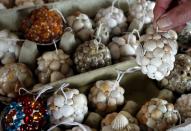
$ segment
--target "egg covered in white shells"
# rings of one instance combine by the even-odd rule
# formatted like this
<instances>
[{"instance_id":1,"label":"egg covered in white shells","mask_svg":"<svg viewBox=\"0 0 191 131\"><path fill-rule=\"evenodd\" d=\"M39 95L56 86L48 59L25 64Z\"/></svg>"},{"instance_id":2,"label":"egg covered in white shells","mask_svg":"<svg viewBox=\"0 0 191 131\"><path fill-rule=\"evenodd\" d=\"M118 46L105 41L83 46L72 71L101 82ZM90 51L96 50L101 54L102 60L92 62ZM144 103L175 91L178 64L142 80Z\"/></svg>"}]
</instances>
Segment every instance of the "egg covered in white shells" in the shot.
<instances>
[{"instance_id":1,"label":"egg covered in white shells","mask_svg":"<svg viewBox=\"0 0 191 131\"><path fill-rule=\"evenodd\" d=\"M38 80L39 78L40 83L45 83L54 82L67 77L73 75L73 71L71 67L73 64L71 58L70 60L70 56L64 53L63 50L59 49L59 50L45 52L41 57L37 58L37 64L38 66L36 70L36 74L38 75Z\"/></svg>"},{"instance_id":2,"label":"egg covered in white shells","mask_svg":"<svg viewBox=\"0 0 191 131\"><path fill-rule=\"evenodd\" d=\"M176 57L175 66L173 70L171 72L169 76L164 78L161 82L161 85L166 88L179 93L184 93L190 91L191 89L191 58L189 55L183 54L178 54Z\"/></svg>"},{"instance_id":3,"label":"egg covered in white shells","mask_svg":"<svg viewBox=\"0 0 191 131\"><path fill-rule=\"evenodd\" d=\"M79 93L79 90L75 89L64 88L64 95L62 92L56 93L49 98L47 104L50 112L51 118L51 123L56 124L58 124L62 122L82 122L84 118L88 111L87 100L86 96L83 94Z\"/></svg>"},{"instance_id":4,"label":"egg covered in white shells","mask_svg":"<svg viewBox=\"0 0 191 131\"><path fill-rule=\"evenodd\" d=\"M8 97L14 98L15 97L19 94L19 89L22 88L30 89L33 85L34 84L32 72L30 70L26 65L19 63L16 63L12 64L8 64L0 68L0 95L2 95Z\"/></svg>"},{"instance_id":5,"label":"egg covered in white shells","mask_svg":"<svg viewBox=\"0 0 191 131\"><path fill-rule=\"evenodd\" d=\"M92 41L87 41L84 43L78 46L75 52L74 57L74 63L76 64L76 68L79 73L85 72L88 71L102 67L107 66L111 64L111 55L109 49L103 44L96 40L90 40Z\"/></svg>"},{"instance_id":6,"label":"egg covered in white shells","mask_svg":"<svg viewBox=\"0 0 191 131\"><path fill-rule=\"evenodd\" d=\"M129 18L131 21L130 25L128 29L128 31L133 31L131 30L138 29L136 30L142 31L143 29L145 24L148 24L152 22L154 17L153 10L155 6L155 2L148 0L135 0L131 3L129 3L129 10L130 18Z\"/></svg>"},{"instance_id":7,"label":"egg covered in white shells","mask_svg":"<svg viewBox=\"0 0 191 131\"><path fill-rule=\"evenodd\" d=\"M101 125L102 127L101 126L101 131L140 131L140 128L139 128L137 120L127 112L123 111L122 111L118 113L114 113L116 112L107 115L102 121Z\"/></svg>"},{"instance_id":8,"label":"egg covered in white shells","mask_svg":"<svg viewBox=\"0 0 191 131\"><path fill-rule=\"evenodd\" d=\"M137 19L141 21L146 24L151 23L154 17L153 10L155 6L155 2L148 0L149 1L145 0L135 0L135 2L131 3L133 4L129 6L129 12L132 18Z\"/></svg>"},{"instance_id":9,"label":"egg covered in white shells","mask_svg":"<svg viewBox=\"0 0 191 131\"><path fill-rule=\"evenodd\" d=\"M93 30L92 24L93 24L91 20L86 14L79 12L75 12L75 13L67 18L68 23L69 25L73 30L76 34L76 35L80 40L85 41L90 40L90 39L92 36L94 31Z\"/></svg>"},{"instance_id":10,"label":"egg covered in white shells","mask_svg":"<svg viewBox=\"0 0 191 131\"><path fill-rule=\"evenodd\" d=\"M138 43L136 39L136 36L135 35L131 33L128 33L123 36L121 37L114 37L112 38L112 42L110 42L108 46L110 50L112 58L112 59L117 60L118 60L123 57L134 56L137 48L139 44Z\"/></svg>"},{"instance_id":11,"label":"egg covered in white shells","mask_svg":"<svg viewBox=\"0 0 191 131\"><path fill-rule=\"evenodd\" d=\"M127 20L122 10L113 6L111 6L109 7L104 9L100 9L97 13L95 18L95 22L96 20L97 25L102 24L104 24L110 28L110 33L112 30L113 28L114 30L113 29L114 34L117 34L122 33L122 30L120 30L127 26L126 20ZM119 27L119 29L116 27L120 26ZM119 30L119 32L117 31Z\"/></svg>"},{"instance_id":12,"label":"egg covered in white shells","mask_svg":"<svg viewBox=\"0 0 191 131\"><path fill-rule=\"evenodd\" d=\"M165 76L168 76L173 69L174 68L175 56L177 52L177 35L175 31L171 30L170 30L166 32L158 32L148 31L146 35L141 36L140 41L141 44L139 46L136 51L136 60L139 66L140 65L141 66L143 75L144 74L147 74L149 78L158 80L158 81L162 80Z\"/></svg>"},{"instance_id":13,"label":"egg covered in white shells","mask_svg":"<svg viewBox=\"0 0 191 131\"><path fill-rule=\"evenodd\" d=\"M178 122L179 118L178 111L174 109L174 105L170 103L169 103L165 100L163 100L158 98L154 98L144 104L141 108L137 115L137 118L141 124L145 125L149 128L153 129L157 131L163 131L173 126Z\"/></svg>"},{"instance_id":14,"label":"egg covered in white shells","mask_svg":"<svg viewBox=\"0 0 191 131\"><path fill-rule=\"evenodd\" d=\"M115 86L114 87L115 82L114 81L104 80L106 81L101 80L99 81L97 81L94 86L90 89L90 92L88 98L90 102L92 107L96 110L96 112L102 113L106 113L115 111L117 108L119 106L124 104L124 92L125 92L123 88L118 84Z\"/></svg>"},{"instance_id":15,"label":"egg covered in white shells","mask_svg":"<svg viewBox=\"0 0 191 131\"><path fill-rule=\"evenodd\" d=\"M2 64L8 64L13 63L17 60L19 56L20 50L21 47L18 45L16 40L19 38L13 33L12 33L9 31L5 29L6 30L1 30L0 33L0 59Z\"/></svg>"}]
</instances>

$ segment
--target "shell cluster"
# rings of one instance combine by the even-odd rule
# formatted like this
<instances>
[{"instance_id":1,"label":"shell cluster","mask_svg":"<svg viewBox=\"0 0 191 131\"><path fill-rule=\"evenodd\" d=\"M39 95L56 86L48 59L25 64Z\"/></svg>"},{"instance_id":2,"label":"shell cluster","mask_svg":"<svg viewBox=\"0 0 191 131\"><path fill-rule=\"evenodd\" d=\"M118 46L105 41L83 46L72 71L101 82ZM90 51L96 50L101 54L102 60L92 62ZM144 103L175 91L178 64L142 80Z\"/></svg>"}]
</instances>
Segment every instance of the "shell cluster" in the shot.
<instances>
[{"instance_id":1,"label":"shell cluster","mask_svg":"<svg viewBox=\"0 0 191 131\"><path fill-rule=\"evenodd\" d=\"M4 66L0 68L0 95L7 96L12 98L17 96L21 87L23 88L30 89L33 85L33 77L32 72L28 69L26 65L20 63L16 63L14 64L9 64Z\"/></svg>"},{"instance_id":2,"label":"shell cluster","mask_svg":"<svg viewBox=\"0 0 191 131\"><path fill-rule=\"evenodd\" d=\"M49 98L47 104L49 108L51 117L51 123L56 124L60 124L58 123L66 121L69 122L82 122L84 118L88 111L87 103L87 99L85 95L78 92L80 91L76 89L72 89L66 88L64 90L64 94L60 94L56 93ZM65 97L64 95L65 93Z\"/></svg>"},{"instance_id":3,"label":"shell cluster","mask_svg":"<svg viewBox=\"0 0 191 131\"><path fill-rule=\"evenodd\" d=\"M60 49L56 51L53 51L45 52L41 57L37 58L37 62L38 66L36 70L36 73L38 76L39 81L42 83L54 82L72 75L73 73L73 71L71 67L72 65L72 60L71 60L69 55L66 54Z\"/></svg>"},{"instance_id":4,"label":"shell cluster","mask_svg":"<svg viewBox=\"0 0 191 131\"><path fill-rule=\"evenodd\" d=\"M38 9L33 10L26 18L22 20L21 25L21 29L26 39L42 44L48 44L53 42L53 41L58 39L63 33L64 24L62 18L56 11L48 9L49 8L45 6Z\"/></svg>"},{"instance_id":5,"label":"shell cluster","mask_svg":"<svg viewBox=\"0 0 191 131\"><path fill-rule=\"evenodd\" d=\"M116 111L117 107L124 104L124 90L120 85L114 86L114 82L113 81L105 80L106 81L99 80L101 81L97 81L94 86L90 89L89 98L89 100L92 106L96 108L94 109L98 112L104 113Z\"/></svg>"},{"instance_id":6,"label":"shell cluster","mask_svg":"<svg viewBox=\"0 0 191 131\"><path fill-rule=\"evenodd\" d=\"M172 30L170 30L167 32L155 33L151 31L148 31L147 34L141 36L140 41L141 45L137 48L136 53L136 60L139 66L140 65L141 66L143 75L144 74L147 74L149 78L158 80L158 81L162 80L165 76L168 76L173 69L174 68L175 56L177 52L177 41L176 43L177 36L176 32Z\"/></svg>"},{"instance_id":7,"label":"shell cluster","mask_svg":"<svg viewBox=\"0 0 191 131\"><path fill-rule=\"evenodd\" d=\"M189 55L183 54L178 54L176 57L175 65L173 71L172 70L169 76L164 78L161 82L162 86L164 86L166 88L179 93L184 93L190 91L191 89L191 58Z\"/></svg>"},{"instance_id":8,"label":"shell cluster","mask_svg":"<svg viewBox=\"0 0 191 131\"><path fill-rule=\"evenodd\" d=\"M127 57L135 55L136 50L138 46L137 39L136 41L136 36L134 34L130 33L128 34L123 35L125 36L119 37L114 37L112 38L112 42L110 42L108 46L111 53L112 59L117 60L118 60L124 57Z\"/></svg>"},{"instance_id":9,"label":"shell cluster","mask_svg":"<svg viewBox=\"0 0 191 131\"><path fill-rule=\"evenodd\" d=\"M87 15L80 12L77 12L67 18L69 26L73 29L76 34L76 35L80 40L85 41L90 39L93 33L92 21L91 20Z\"/></svg>"},{"instance_id":10,"label":"shell cluster","mask_svg":"<svg viewBox=\"0 0 191 131\"><path fill-rule=\"evenodd\" d=\"M130 25L129 28L130 31L134 29L142 30L142 29L144 25L144 24L148 24L151 23L154 17L153 10L155 6L155 2L144 0L135 0L135 2L134 2L129 6L129 10L130 16L132 20Z\"/></svg>"},{"instance_id":11,"label":"shell cluster","mask_svg":"<svg viewBox=\"0 0 191 131\"><path fill-rule=\"evenodd\" d=\"M7 30L1 30L0 33L0 38L3 38L1 39L0 40L0 58L1 64L8 64L13 63L17 60L19 56L20 50L21 47L18 45L16 41L8 40L10 39L18 39L18 37L14 34ZM7 40L3 40L3 39L7 39Z\"/></svg>"},{"instance_id":12,"label":"shell cluster","mask_svg":"<svg viewBox=\"0 0 191 131\"><path fill-rule=\"evenodd\" d=\"M90 40L92 41L87 41L84 43L78 46L74 55L74 62L76 65L77 71L79 72L83 72L90 71L90 70L102 67L107 66L111 64L111 55L109 50L104 44L100 43L96 40Z\"/></svg>"},{"instance_id":13,"label":"shell cluster","mask_svg":"<svg viewBox=\"0 0 191 131\"><path fill-rule=\"evenodd\" d=\"M169 103L165 100L164 100L157 98L153 98L148 102L143 105L141 109L138 113L137 115L137 119L139 120L141 124L145 125L152 129L159 131L163 131L171 127L177 123L179 118L178 119L178 115L177 110L174 109L174 105Z\"/></svg>"},{"instance_id":14,"label":"shell cluster","mask_svg":"<svg viewBox=\"0 0 191 131\"><path fill-rule=\"evenodd\" d=\"M101 131L140 131L140 128L139 128L137 120L127 112L123 111L120 111L122 112L116 113L116 112L109 114L103 119L101 125L102 123L102 127Z\"/></svg>"},{"instance_id":15,"label":"shell cluster","mask_svg":"<svg viewBox=\"0 0 191 131\"><path fill-rule=\"evenodd\" d=\"M175 104L175 107L179 112L181 116L181 118L183 121L186 120L186 119L191 117L191 94L184 94L179 98L178 98Z\"/></svg>"},{"instance_id":16,"label":"shell cluster","mask_svg":"<svg viewBox=\"0 0 191 131\"><path fill-rule=\"evenodd\" d=\"M97 24L97 25L102 24L106 25L110 30L111 33L113 29L114 34L122 33L124 28L125 27L127 26L126 21L127 20L122 10L118 8L110 6L110 7L104 9L100 9L97 13L95 19L95 20Z\"/></svg>"}]
</instances>

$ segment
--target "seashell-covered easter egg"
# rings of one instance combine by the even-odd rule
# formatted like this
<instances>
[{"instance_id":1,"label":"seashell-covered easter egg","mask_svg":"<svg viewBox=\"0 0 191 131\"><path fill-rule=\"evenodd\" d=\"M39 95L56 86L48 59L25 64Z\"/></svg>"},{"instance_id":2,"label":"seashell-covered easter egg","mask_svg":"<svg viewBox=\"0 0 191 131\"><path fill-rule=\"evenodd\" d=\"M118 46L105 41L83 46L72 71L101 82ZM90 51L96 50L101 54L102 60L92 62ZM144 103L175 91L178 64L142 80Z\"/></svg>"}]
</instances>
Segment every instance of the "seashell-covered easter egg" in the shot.
<instances>
[{"instance_id":1,"label":"seashell-covered easter egg","mask_svg":"<svg viewBox=\"0 0 191 131\"><path fill-rule=\"evenodd\" d=\"M74 57L74 62L76 66L76 68L79 73L84 72L85 72L102 67L107 66L111 64L111 55L109 50L105 45L101 43L96 40L90 40L92 41L87 41L84 43L78 46L75 52Z\"/></svg>"},{"instance_id":2,"label":"seashell-covered easter egg","mask_svg":"<svg viewBox=\"0 0 191 131\"><path fill-rule=\"evenodd\" d=\"M55 93L48 99L48 105L47 103L50 113L51 119L51 123L54 124L58 124L62 122L82 122L84 118L88 111L87 100L86 96L83 94L79 93L79 90L75 89L64 88L64 95L63 92Z\"/></svg>"},{"instance_id":3,"label":"seashell-covered easter egg","mask_svg":"<svg viewBox=\"0 0 191 131\"><path fill-rule=\"evenodd\" d=\"M101 81L97 81L94 86L90 89L90 92L88 98L90 102L92 107L97 111L95 112L104 113L112 112L118 109L117 108L117 107L124 104L124 92L125 92L123 88L118 84L115 86L114 87L115 82L113 81L105 80L99 80Z\"/></svg>"},{"instance_id":4,"label":"seashell-covered easter egg","mask_svg":"<svg viewBox=\"0 0 191 131\"><path fill-rule=\"evenodd\" d=\"M101 131L140 131L140 127L139 129L138 123L136 119L137 118L132 117L128 112L122 111L118 113L114 113L116 112L107 115L102 121L101 126L102 126Z\"/></svg>"},{"instance_id":5,"label":"seashell-covered easter egg","mask_svg":"<svg viewBox=\"0 0 191 131\"><path fill-rule=\"evenodd\" d=\"M41 99L39 99L35 101L34 96L29 95L25 95L23 96L19 96L19 98L8 105L4 110L2 114L2 118L1 123L4 131L37 131L46 130L47 127L48 129L49 123L49 114L48 114L46 102Z\"/></svg>"},{"instance_id":6,"label":"seashell-covered easter egg","mask_svg":"<svg viewBox=\"0 0 191 131\"><path fill-rule=\"evenodd\" d=\"M60 49L58 50L46 52L44 54L43 53L41 57L37 58L37 64L38 66L36 70L36 74L38 75L38 79L40 82L41 83L45 83L54 82L67 77L73 75L73 71L71 66L73 65L72 60L71 61L70 56L64 53L63 50Z\"/></svg>"},{"instance_id":7,"label":"seashell-covered easter egg","mask_svg":"<svg viewBox=\"0 0 191 131\"><path fill-rule=\"evenodd\" d=\"M110 42L108 46L111 53L112 59L117 60L118 60L124 57L134 56L137 48L138 46L137 39L136 41L136 36L134 34L130 33L128 35L128 33L123 36L121 37L114 37L112 38L112 42Z\"/></svg>"},{"instance_id":8,"label":"seashell-covered easter egg","mask_svg":"<svg viewBox=\"0 0 191 131\"><path fill-rule=\"evenodd\" d=\"M85 14L78 11L79 12L76 12L72 15L67 18L68 23L71 28L73 29L77 36L80 40L85 41L90 40L92 35L94 31L93 32L92 22L90 18Z\"/></svg>"},{"instance_id":9,"label":"seashell-covered easter egg","mask_svg":"<svg viewBox=\"0 0 191 131\"><path fill-rule=\"evenodd\" d=\"M53 10L48 9L48 7L44 6L43 7L33 10L26 18L22 20L21 26L21 30L23 33L26 39L42 44L46 44L51 43L59 38L60 38L63 33L64 24L61 16L60 15L60 14Z\"/></svg>"},{"instance_id":10,"label":"seashell-covered easter egg","mask_svg":"<svg viewBox=\"0 0 191 131\"><path fill-rule=\"evenodd\" d=\"M166 88L179 93L184 93L190 91L191 89L191 58L189 55L183 54L178 54L176 57L175 65L173 70L171 72L169 76L164 78L161 82L161 85L165 87Z\"/></svg>"},{"instance_id":11,"label":"seashell-covered easter egg","mask_svg":"<svg viewBox=\"0 0 191 131\"><path fill-rule=\"evenodd\" d=\"M17 96L21 87L23 88L30 89L33 85L33 77L32 73L29 68L25 65L20 63L16 63L14 64L9 64L4 66L0 68L0 95L7 96L13 98Z\"/></svg>"},{"instance_id":12,"label":"seashell-covered easter egg","mask_svg":"<svg viewBox=\"0 0 191 131\"><path fill-rule=\"evenodd\" d=\"M130 21L130 25L128 29L128 31L134 31L132 30L136 29L140 31L142 31L145 25L150 23L152 22L154 17L153 10L155 6L155 2L148 0L149 1L145 0L135 0L131 3L129 3L129 11L130 17L128 18L132 21Z\"/></svg>"},{"instance_id":13,"label":"seashell-covered easter egg","mask_svg":"<svg viewBox=\"0 0 191 131\"><path fill-rule=\"evenodd\" d=\"M17 60L19 56L20 50L21 47L18 45L16 41L10 39L18 39L18 38L13 32L12 34L9 30L3 29L5 30L1 30L0 33L0 38L3 38L0 41L0 60L1 64L8 64L13 63ZM7 40L2 40L5 39Z\"/></svg>"},{"instance_id":14,"label":"seashell-covered easter egg","mask_svg":"<svg viewBox=\"0 0 191 131\"><path fill-rule=\"evenodd\" d=\"M129 6L129 12L132 18L137 19L141 21L146 24L151 23L154 17L153 10L155 6L155 2L148 0L149 1L145 0L136 0L136 1L132 3L133 4Z\"/></svg>"},{"instance_id":15,"label":"seashell-covered easter egg","mask_svg":"<svg viewBox=\"0 0 191 131\"><path fill-rule=\"evenodd\" d=\"M97 13L95 17L95 22L96 20L97 25L103 24L107 26L108 26L108 27L110 30L111 33L113 28L113 32L114 34L118 34L118 32L115 30L119 30L119 34L120 33L122 33L122 28L126 27L127 26L126 21L127 20L125 16L123 11L121 9L114 7L110 6L110 7L104 9L100 9ZM118 28L119 26L119 29Z\"/></svg>"},{"instance_id":16,"label":"seashell-covered easter egg","mask_svg":"<svg viewBox=\"0 0 191 131\"><path fill-rule=\"evenodd\" d=\"M175 104L175 108L179 111L182 121L186 120L187 118L191 118L191 94L184 94L179 98L178 98Z\"/></svg>"},{"instance_id":17,"label":"seashell-covered easter egg","mask_svg":"<svg viewBox=\"0 0 191 131\"><path fill-rule=\"evenodd\" d=\"M174 105L169 103L165 100L163 100L158 98L154 98L144 104L140 110L137 115L137 119L139 120L141 124L145 125L149 128L153 129L157 131L163 131L175 125L178 121L179 120L178 111L174 109Z\"/></svg>"},{"instance_id":18,"label":"seashell-covered easter egg","mask_svg":"<svg viewBox=\"0 0 191 131\"><path fill-rule=\"evenodd\" d=\"M141 36L140 41L141 45L137 48L136 53L136 60L139 66L140 65L141 66L143 75L144 74L147 74L149 78L158 80L159 81L163 79L166 76L170 75L170 71L172 71L174 67L175 57L175 56L177 52L177 35L175 31L171 30L170 30L166 32L162 32L154 33L152 31L145 35Z\"/></svg>"}]
</instances>

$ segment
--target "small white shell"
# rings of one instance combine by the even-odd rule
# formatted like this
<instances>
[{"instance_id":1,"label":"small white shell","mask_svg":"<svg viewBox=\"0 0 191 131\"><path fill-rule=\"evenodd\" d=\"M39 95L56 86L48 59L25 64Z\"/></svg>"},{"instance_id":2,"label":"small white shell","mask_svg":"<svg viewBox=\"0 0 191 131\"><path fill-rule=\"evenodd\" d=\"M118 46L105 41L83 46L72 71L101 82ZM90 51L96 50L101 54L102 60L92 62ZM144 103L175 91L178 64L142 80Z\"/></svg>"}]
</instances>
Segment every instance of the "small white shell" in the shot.
<instances>
[{"instance_id":1,"label":"small white shell","mask_svg":"<svg viewBox=\"0 0 191 131\"><path fill-rule=\"evenodd\" d=\"M54 119L58 120L59 119L63 117L63 114L59 111L54 111L52 114Z\"/></svg>"},{"instance_id":2,"label":"small white shell","mask_svg":"<svg viewBox=\"0 0 191 131\"><path fill-rule=\"evenodd\" d=\"M153 128L151 127L155 127L156 123L153 119L149 118L147 121L146 125L148 125L146 126Z\"/></svg>"},{"instance_id":3,"label":"small white shell","mask_svg":"<svg viewBox=\"0 0 191 131\"><path fill-rule=\"evenodd\" d=\"M167 112L167 108L163 105L159 105L158 108L162 113L166 113Z\"/></svg>"},{"instance_id":4,"label":"small white shell","mask_svg":"<svg viewBox=\"0 0 191 131\"><path fill-rule=\"evenodd\" d=\"M112 122L111 124L112 128L112 129L117 130L121 130L125 128L129 123L128 119L123 115L119 113Z\"/></svg>"},{"instance_id":5,"label":"small white shell","mask_svg":"<svg viewBox=\"0 0 191 131\"><path fill-rule=\"evenodd\" d=\"M71 116L74 112L74 108L73 110L72 106L64 105L64 106L60 108L60 114L61 112L62 116L67 117Z\"/></svg>"},{"instance_id":6,"label":"small white shell","mask_svg":"<svg viewBox=\"0 0 191 131\"><path fill-rule=\"evenodd\" d=\"M156 109L156 105L150 105L148 108L148 112L150 113Z\"/></svg>"},{"instance_id":7,"label":"small white shell","mask_svg":"<svg viewBox=\"0 0 191 131\"><path fill-rule=\"evenodd\" d=\"M151 59L150 63L152 64L150 65L153 65L157 67L158 67L162 64L162 60L160 58L156 57L156 58Z\"/></svg>"},{"instance_id":8,"label":"small white shell","mask_svg":"<svg viewBox=\"0 0 191 131\"><path fill-rule=\"evenodd\" d=\"M65 94L67 98L68 99L72 99L74 94L72 91L69 91L65 92Z\"/></svg>"},{"instance_id":9,"label":"small white shell","mask_svg":"<svg viewBox=\"0 0 191 131\"><path fill-rule=\"evenodd\" d=\"M157 71L155 74L155 76L156 80L160 81L161 80L165 77L164 76L161 72Z\"/></svg>"},{"instance_id":10,"label":"small white shell","mask_svg":"<svg viewBox=\"0 0 191 131\"><path fill-rule=\"evenodd\" d=\"M144 44L144 48L148 51L153 51L156 47L156 42L154 40L150 40L148 41Z\"/></svg>"},{"instance_id":11,"label":"small white shell","mask_svg":"<svg viewBox=\"0 0 191 131\"><path fill-rule=\"evenodd\" d=\"M65 100L64 96L60 95L57 95L54 99L54 105L58 107L62 107L64 104Z\"/></svg>"},{"instance_id":12,"label":"small white shell","mask_svg":"<svg viewBox=\"0 0 191 131\"><path fill-rule=\"evenodd\" d=\"M101 92L100 91L97 95L97 102L104 102L105 103L107 99L105 95Z\"/></svg>"},{"instance_id":13,"label":"small white shell","mask_svg":"<svg viewBox=\"0 0 191 131\"><path fill-rule=\"evenodd\" d=\"M150 62L150 61L147 57L143 57L142 61L142 65L145 66L149 64Z\"/></svg>"},{"instance_id":14,"label":"small white shell","mask_svg":"<svg viewBox=\"0 0 191 131\"><path fill-rule=\"evenodd\" d=\"M153 65L148 65L147 68L148 72L151 73L155 73L157 71L157 67Z\"/></svg>"},{"instance_id":15,"label":"small white shell","mask_svg":"<svg viewBox=\"0 0 191 131\"><path fill-rule=\"evenodd\" d=\"M162 58L164 54L164 50L161 48L156 48L153 52L154 57L158 57Z\"/></svg>"}]
</instances>

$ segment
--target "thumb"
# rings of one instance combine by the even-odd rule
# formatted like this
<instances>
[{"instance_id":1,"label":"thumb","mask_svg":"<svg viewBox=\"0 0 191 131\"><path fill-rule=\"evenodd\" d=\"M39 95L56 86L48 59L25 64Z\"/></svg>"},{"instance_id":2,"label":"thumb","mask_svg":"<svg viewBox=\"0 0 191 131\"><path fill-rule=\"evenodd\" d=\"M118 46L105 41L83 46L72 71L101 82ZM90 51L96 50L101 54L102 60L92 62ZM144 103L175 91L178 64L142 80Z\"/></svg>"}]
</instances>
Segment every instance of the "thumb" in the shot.
<instances>
[{"instance_id":1,"label":"thumb","mask_svg":"<svg viewBox=\"0 0 191 131\"><path fill-rule=\"evenodd\" d=\"M188 1L176 7L165 14L157 21L157 25L160 30L167 30L178 27L179 26L183 25L189 21L191 20L191 1Z\"/></svg>"}]
</instances>

